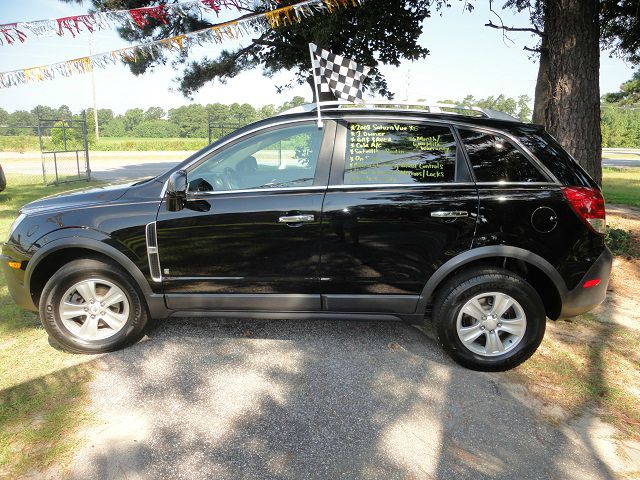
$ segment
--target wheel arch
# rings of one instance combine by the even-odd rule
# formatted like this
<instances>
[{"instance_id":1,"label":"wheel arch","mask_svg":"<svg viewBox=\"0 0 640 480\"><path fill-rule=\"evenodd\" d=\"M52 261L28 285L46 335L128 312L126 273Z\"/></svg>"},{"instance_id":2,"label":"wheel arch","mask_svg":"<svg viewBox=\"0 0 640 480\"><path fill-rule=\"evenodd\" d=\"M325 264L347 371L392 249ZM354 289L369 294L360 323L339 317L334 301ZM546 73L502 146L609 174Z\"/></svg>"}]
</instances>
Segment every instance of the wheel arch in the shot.
<instances>
[{"instance_id":1,"label":"wheel arch","mask_svg":"<svg viewBox=\"0 0 640 480\"><path fill-rule=\"evenodd\" d=\"M421 293L416 312L425 312L438 289L442 285L462 268L466 268L476 265L498 265L522 275L521 267L527 271L525 278L538 292L543 300L547 316L552 319L557 319L560 314L564 300L568 292L565 282L555 268L546 260L533 252L517 247L497 245L476 248L467 251L451 259L442 265L430 278L425 285Z\"/></svg>"},{"instance_id":2,"label":"wheel arch","mask_svg":"<svg viewBox=\"0 0 640 480\"><path fill-rule=\"evenodd\" d=\"M37 251L29 261L25 273L25 287L29 293L33 302L37 307L40 294L45 284L58 269L71 259L84 258L93 258L117 264L131 277L147 301L154 295L148 281L135 263L123 253L103 242L90 238L74 236L59 238L48 243Z\"/></svg>"}]
</instances>

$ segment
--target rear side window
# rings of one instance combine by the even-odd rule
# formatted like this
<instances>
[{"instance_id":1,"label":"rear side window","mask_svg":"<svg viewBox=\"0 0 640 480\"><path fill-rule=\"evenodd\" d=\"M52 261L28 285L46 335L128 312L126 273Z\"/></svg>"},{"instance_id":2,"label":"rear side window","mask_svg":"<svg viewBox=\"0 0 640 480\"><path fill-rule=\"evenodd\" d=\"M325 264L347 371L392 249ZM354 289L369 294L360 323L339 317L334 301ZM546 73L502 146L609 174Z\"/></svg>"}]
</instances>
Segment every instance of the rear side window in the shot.
<instances>
[{"instance_id":1,"label":"rear side window","mask_svg":"<svg viewBox=\"0 0 640 480\"><path fill-rule=\"evenodd\" d=\"M455 181L456 169L457 145L451 129L445 126L402 123L364 122L348 124L348 137L344 181L345 185L370 184L394 184L443 183Z\"/></svg>"},{"instance_id":2,"label":"rear side window","mask_svg":"<svg viewBox=\"0 0 640 480\"><path fill-rule=\"evenodd\" d=\"M548 182L547 178L532 164L530 160L519 151L516 146L504 137L493 134L466 129L459 129L460 136L467 151L477 182Z\"/></svg>"},{"instance_id":3,"label":"rear side window","mask_svg":"<svg viewBox=\"0 0 640 480\"><path fill-rule=\"evenodd\" d=\"M545 132L519 131L513 133L517 133L519 139L540 161L563 185L570 186L581 186L594 188L598 186L581 167L577 163L557 142L552 136Z\"/></svg>"}]
</instances>

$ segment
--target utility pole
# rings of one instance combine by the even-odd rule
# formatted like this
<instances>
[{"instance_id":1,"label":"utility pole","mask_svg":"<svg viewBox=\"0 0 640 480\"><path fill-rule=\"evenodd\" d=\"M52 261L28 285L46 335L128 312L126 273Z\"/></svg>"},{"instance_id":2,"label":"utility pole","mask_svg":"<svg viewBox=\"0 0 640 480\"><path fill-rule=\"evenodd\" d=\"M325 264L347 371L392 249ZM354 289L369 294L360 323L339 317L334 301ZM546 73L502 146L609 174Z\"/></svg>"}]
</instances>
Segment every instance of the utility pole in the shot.
<instances>
[{"instance_id":1,"label":"utility pole","mask_svg":"<svg viewBox=\"0 0 640 480\"><path fill-rule=\"evenodd\" d=\"M92 94L93 100L93 110L95 129L96 140L99 140L99 129L97 109L96 95L95 76L94 70L92 67L91 70ZM89 36L89 55L92 56L92 45L91 36Z\"/></svg>"}]
</instances>

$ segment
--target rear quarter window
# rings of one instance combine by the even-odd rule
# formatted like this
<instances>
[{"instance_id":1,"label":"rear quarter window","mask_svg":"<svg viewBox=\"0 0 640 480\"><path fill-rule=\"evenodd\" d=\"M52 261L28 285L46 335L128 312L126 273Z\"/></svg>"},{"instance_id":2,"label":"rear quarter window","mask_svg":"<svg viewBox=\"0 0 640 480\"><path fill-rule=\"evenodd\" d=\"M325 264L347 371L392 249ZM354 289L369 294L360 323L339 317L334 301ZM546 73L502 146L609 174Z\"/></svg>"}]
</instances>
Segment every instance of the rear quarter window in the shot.
<instances>
[{"instance_id":1,"label":"rear quarter window","mask_svg":"<svg viewBox=\"0 0 640 480\"><path fill-rule=\"evenodd\" d=\"M506 138L495 134L473 130L460 128L459 132L463 143L465 147L477 182L545 182L549 181L516 146Z\"/></svg>"},{"instance_id":2,"label":"rear quarter window","mask_svg":"<svg viewBox=\"0 0 640 480\"><path fill-rule=\"evenodd\" d=\"M528 148L547 169L557 178L559 182L566 186L582 186L586 187L597 188L597 184L591 178L582 168L560 145L552 136L543 131L531 131L521 130L513 132L524 146Z\"/></svg>"}]
</instances>

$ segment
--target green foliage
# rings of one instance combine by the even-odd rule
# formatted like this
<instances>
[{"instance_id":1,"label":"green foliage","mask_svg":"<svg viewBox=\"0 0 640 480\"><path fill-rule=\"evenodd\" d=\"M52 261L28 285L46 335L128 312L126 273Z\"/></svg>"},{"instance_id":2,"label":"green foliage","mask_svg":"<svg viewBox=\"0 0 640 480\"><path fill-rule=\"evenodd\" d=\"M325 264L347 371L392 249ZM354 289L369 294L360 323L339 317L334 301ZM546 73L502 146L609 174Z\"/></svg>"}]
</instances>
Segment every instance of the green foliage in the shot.
<instances>
[{"instance_id":1,"label":"green foliage","mask_svg":"<svg viewBox=\"0 0 640 480\"><path fill-rule=\"evenodd\" d=\"M532 111L529 105L533 100L527 95L521 95L516 99L501 94L498 97L490 96L484 99L477 99L472 95L467 95L462 101L446 100L440 101L443 103L465 106L475 106L494 110L508 114L515 117L524 122L530 122Z\"/></svg>"},{"instance_id":2,"label":"green foliage","mask_svg":"<svg viewBox=\"0 0 640 480\"><path fill-rule=\"evenodd\" d=\"M603 100L607 103L614 103L623 106L640 105L640 71L637 71L630 80L622 84L619 92L608 93L603 96Z\"/></svg>"},{"instance_id":3,"label":"green foliage","mask_svg":"<svg viewBox=\"0 0 640 480\"><path fill-rule=\"evenodd\" d=\"M144 113L144 120L148 121L153 120L161 120L165 118L166 117L166 113L164 109L160 107L149 107Z\"/></svg>"},{"instance_id":4,"label":"green foliage","mask_svg":"<svg viewBox=\"0 0 640 480\"><path fill-rule=\"evenodd\" d=\"M601 120L602 118L602 127L603 147L614 148L636 148L640 147L640 109L631 109L620 107L614 104L608 104L604 103L602 107Z\"/></svg>"},{"instance_id":5,"label":"green foliage","mask_svg":"<svg viewBox=\"0 0 640 480\"><path fill-rule=\"evenodd\" d=\"M634 246L632 237L628 231L621 229L607 226L606 230L605 239L608 246L614 255L625 256L637 256L636 248Z\"/></svg>"},{"instance_id":6,"label":"green foliage","mask_svg":"<svg viewBox=\"0 0 640 480\"><path fill-rule=\"evenodd\" d=\"M55 150L75 150L84 148L83 134L81 128L75 127L70 127L68 122L64 121L57 121L51 129L50 143Z\"/></svg>"},{"instance_id":7,"label":"green foliage","mask_svg":"<svg viewBox=\"0 0 640 480\"><path fill-rule=\"evenodd\" d=\"M178 137L178 127L167 120L157 119L155 120L146 120L137 125L132 132L133 136L144 138L157 138Z\"/></svg>"},{"instance_id":8,"label":"green foliage","mask_svg":"<svg viewBox=\"0 0 640 480\"><path fill-rule=\"evenodd\" d=\"M402 59L417 60L425 57L428 53L427 49L418 44L418 40L423 30L423 22L432 12L432 4L436 5L434 9L449 2L444 0L401 0L391 2L387 0L367 0L366 7L351 6L341 9L338 14L320 14L302 18L299 24L288 25L249 37L255 40L246 46L230 50L224 50L215 58L208 57L188 62L188 51L181 56L173 63L176 68L186 64L180 79L180 89L187 97L212 80L226 81L243 72L259 67L267 77L284 70L293 72L289 83L278 88L286 88L294 83L305 84L310 78L308 43L313 42L337 53L347 55L373 67L367 85L370 90L386 96L392 96L386 81L377 67L381 64L398 66ZM155 19L149 19L149 24L143 29L133 26L119 29L120 36L127 41L135 43L172 36L208 27L212 25L199 15L187 17L170 16L165 23ZM91 4L95 10L144 7L157 2L149 0L91 0ZM168 63L167 55L162 54L151 58L140 58L128 64L134 74L142 74L155 65ZM274 2L270 0L255 0L252 10L265 11L273 8ZM300 0L280 0L279 6L294 4Z\"/></svg>"},{"instance_id":9,"label":"green foliage","mask_svg":"<svg viewBox=\"0 0 640 480\"><path fill-rule=\"evenodd\" d=\"M140 108L133 108L126 111L123 117L125 132L130 133L145 119L143 110Z\"/></svg>"},{"instance_id":10,"label":"green foliage","mask_svg":"<svg viewBox=\"0 0 640 480\"><path fill-rule=\"evenodd\" d=\"M123 117L116 117L106 124L100 124L101 135L107 137L124 137L126 133L125 125Z\"/></svg>"}]
</instances>

